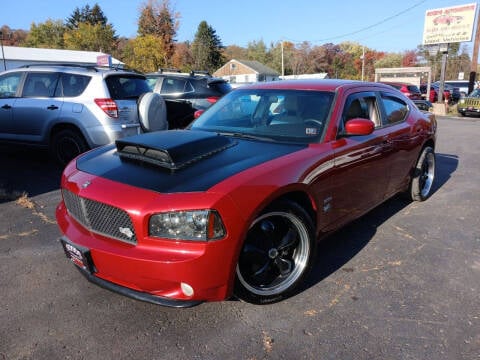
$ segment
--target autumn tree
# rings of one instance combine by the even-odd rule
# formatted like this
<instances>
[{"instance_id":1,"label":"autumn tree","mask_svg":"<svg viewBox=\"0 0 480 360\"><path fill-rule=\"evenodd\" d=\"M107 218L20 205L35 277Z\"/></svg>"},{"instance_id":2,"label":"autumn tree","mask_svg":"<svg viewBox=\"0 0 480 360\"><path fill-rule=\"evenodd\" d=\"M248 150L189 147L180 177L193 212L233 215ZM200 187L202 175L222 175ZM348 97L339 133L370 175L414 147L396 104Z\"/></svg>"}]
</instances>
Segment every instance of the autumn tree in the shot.
<instances>
[{"instance_id":1,"label":"autumn tree","mask_svg":"<svg viewBox=\"0 0 480 360\"><path fill-rule=\"evenodd\" d=\"M67 29L64 34L64 38L65 48L74 50L97 51L108 53L112 53L116 48L117 37L112 24L108 23L108 20L97 3L91 8L87 5L81 9L76 8L71 16L67 20L65 25Z\"/></svg>"},{"instance_id":2,"label":"autumn tree","mask_svg":"<svg viewBox=\"0 0 480 360\"><path fill-rule=\"evenodd\" d=\"M160 41L164 50L164 64L171 64L171 59L175 51L175 38L179 23L179 14L174 13L169 0L164 0L161 4L156 0L149 0L141 10L138 22L138 32L139 36L151 35L157 37L158 41Z\"/></svg>"},{"instance_id":3,"label":"autumn tree","mask_svg":"<svg viewBox=\"0 0 480 360\"><path fill-rule=\"evenodd\" d=\"M222 54L223 47L221 41L216 32L206 21L202 21L199 25L192 46L192 53L194 60L194 66L196 70L206 70L212 73L213 72L223 65L224 60Z\"/></svg>"},{"instance_id":4,"label":"autumn tree","mask_svg":"<svg viewBox=\"0 0 480 360\"><path fill-rule=\"evenodd\" d=\"M53 20L49 19L43 23L35 24L33 22L23 45L27 47L48 48L64 49L64 36L66 29L62 21L60 20Z\"/></svg>"},{"instance_id":5,"label":"autumn tree","mask_svg":"<svg viewBox=\"0 0 480 360\"><path fill-rule=\"evenodd\" d=\"M226 47L225 47L223 51L223 55L226 60L228 61L234 59L240 60L242 59L246 59L247 57L247 52L245 48L235 45L230 45Z\"/></svg>"},{"instance_id":6,"label":"autumn tree","mask_svg":"<svg viewBox=\"0 0 480 360\"><path fill-rule=\"evenodd\" d=\"M107 53L112 53L116 47L116 37L113 28L109 25L105 26L105 27L100 24L93 25L89 23L79 23L78 28L74 30L69 30L64 33L64 40L65 48L73 50L96 51Z\"/></svg>"},{"instance_id":7,"label":"autumn tree","mask_svg":"<svg viewBox=\"0 0 480 360\"><path fill-rule=\"evenodd\" d=\"M182 43L175 43L175 49L174 54L171 60L171 65L175 68L179 69L185 72L189 72L189 71L193 70L194 60L191 51L191 46L187 41Z\"/></svg>"},{"instance_id":8,"label":"autumn tree","mask_svg":"<svg viewBox=\"0 0 480 360\"><path fill-rule=\"evenodd\" d=\"M148 35L140 36L131 40L126 47L124 60L129 67L142 72L152 72L156 71L160 68L165 66L165 51L161 42L160 43L155 35Z\"/></svg>"},{"instance_id":9,"label":"autumn tree","mask_svg":"<svg viewBox=\"0 0 480 360\"><path fill-rule=\"evenodd\" d=\"M14 30L9 27L10 26L4 25L0 28L1 35L2 33L3 45L6 46L18 46L25 42L26 39L28 34L25 30Z\"/></svg>"},{"instance_id":10,"label":"autumn tree","mask_svg":"<svg viewBox=\"0 0 480 360\"><path fill-rule=\"evenodd\" d=\"M93 25L101 24L104 28L108 24L108 20L98 4L95 4L91 9L89 5L85 6L81 9L77 7L72 14L66 21L65 26L70 30L78 29L80 23L87 23Z\"/></svg>"}]
</instances>

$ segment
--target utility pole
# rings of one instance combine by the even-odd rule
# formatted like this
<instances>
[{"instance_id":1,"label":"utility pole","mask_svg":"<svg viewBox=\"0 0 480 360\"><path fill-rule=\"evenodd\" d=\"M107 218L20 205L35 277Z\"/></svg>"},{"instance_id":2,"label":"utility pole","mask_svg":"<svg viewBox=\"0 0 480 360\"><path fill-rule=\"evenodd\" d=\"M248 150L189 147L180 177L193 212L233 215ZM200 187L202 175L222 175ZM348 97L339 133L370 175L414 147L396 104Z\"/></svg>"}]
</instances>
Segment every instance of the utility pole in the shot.
<instances>
[{"instance_id":1,"label":"utility pole","mask_svg":"<svg viewBox=\"0 0 480 360\"><path fill-rule=\"evenodd\" d=\"M361 81L364 81L364 77L365 61L365 48L363 45L362 52L362 58L361 56L362 62L362 68Z\"/></svg>"},{"instance_id":2,"label":"utility pole","mask_svg":"<svg viewBox=\"0 0 480 360\"><path fill-rule=\"evenodd\" d=\"M283 39L281 42L281 66L282 80L284 77L284 50Z\"/></svg>"},{"instance_id":3,"label":"utility pole","mask_svg":"<svg viewBox=\"0 0 480 360\"><path fill-rule=\"evenodd\" d=\"M478 13L477 16L477 25L475 35L473 52L472 57L469 81L468 93L471 93L473 91L475 80L476 82L476 76L478 60L478 56L480 39L480 21ZM480 14L480 10L479 8L479 12Z\"/></svg>"}]
</instances>

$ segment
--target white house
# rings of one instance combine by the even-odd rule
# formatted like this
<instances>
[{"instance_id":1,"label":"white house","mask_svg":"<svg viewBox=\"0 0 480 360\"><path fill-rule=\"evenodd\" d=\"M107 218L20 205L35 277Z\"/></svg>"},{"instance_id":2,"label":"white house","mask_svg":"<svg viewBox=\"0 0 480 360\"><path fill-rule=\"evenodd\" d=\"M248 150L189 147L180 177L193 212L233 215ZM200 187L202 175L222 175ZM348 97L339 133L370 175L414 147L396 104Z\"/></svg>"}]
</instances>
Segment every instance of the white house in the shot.
<instances>
[{"instance_id":1,"label":"white house","mask_svg":"<svg viewBox=\"0 0 480 360\"><path fill-rule=\"evenodd\" d=\"M243 84L268 81L274 81L279 79L279 75L276 71L257 61L239 60L232 59L225 64L221 68L214 72L213 76L221 77L233 84Z\"/></svg>"}]
</instances>

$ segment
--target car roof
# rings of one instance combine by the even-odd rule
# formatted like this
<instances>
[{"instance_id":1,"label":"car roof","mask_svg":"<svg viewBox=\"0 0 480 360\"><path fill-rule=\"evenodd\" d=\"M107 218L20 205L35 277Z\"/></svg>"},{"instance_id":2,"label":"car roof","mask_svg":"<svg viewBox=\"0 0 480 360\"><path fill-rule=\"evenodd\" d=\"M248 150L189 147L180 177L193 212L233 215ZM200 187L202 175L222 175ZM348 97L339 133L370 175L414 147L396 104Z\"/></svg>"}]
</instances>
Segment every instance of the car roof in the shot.
<instances>
[{"instance_id":1,"label":"car roof","mask_svg":"<svg viewBox=\"0 0 480 360\"><path fill-rule=\"evenodd\" d=\"M374 86L386 90L393 90L390 86L375 82L364 82L356 80L326 79L299 79L297 80L283 80L268 82L261 82L253 84L241 86L239 89L268 89L289 90L287 89L296 90L312 90L335 91L340 88L349 88L369 86L370 87Z\"/></svg>"},{"instance_id":2,"label":"car roof","mask_svg":"<svg viewBox=\"0 0 480 360\"><path fill-rule=\"evenodd\" d=\"M20 67L7 70L9 72L17 71L21 70L44 71L72 72L85 73L100 73L107 74L105 73L134 74L144 76L144 75L134 71L126 69L120 68L104 67L91 65L79 64L28 64Z\"/></svg>"}]
</instances>

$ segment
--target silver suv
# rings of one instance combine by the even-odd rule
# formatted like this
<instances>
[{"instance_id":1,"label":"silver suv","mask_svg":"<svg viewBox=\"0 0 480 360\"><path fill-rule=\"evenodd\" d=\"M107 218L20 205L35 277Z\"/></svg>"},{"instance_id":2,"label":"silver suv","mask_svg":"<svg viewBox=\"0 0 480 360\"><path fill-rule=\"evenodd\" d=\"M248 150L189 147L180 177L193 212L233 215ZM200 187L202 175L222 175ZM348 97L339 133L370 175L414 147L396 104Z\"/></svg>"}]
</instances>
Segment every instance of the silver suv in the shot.
<instances>
[{"instance_id":1,"label":"silver suv","mask_svg":"<svg viewBox=\"0 0 480 360\"><path fill-rule=\"evenodd\" d=\"M91 148L106 144L123 137L142 132L137 109L137 101L140 95L150 91L144 76L135 72L88 66L64 65L28 65L21 68L11 69L0 74L0 142L8 142L48 147L54 159L63 166L77 155Z\"/></svg>"}]
</instances>

